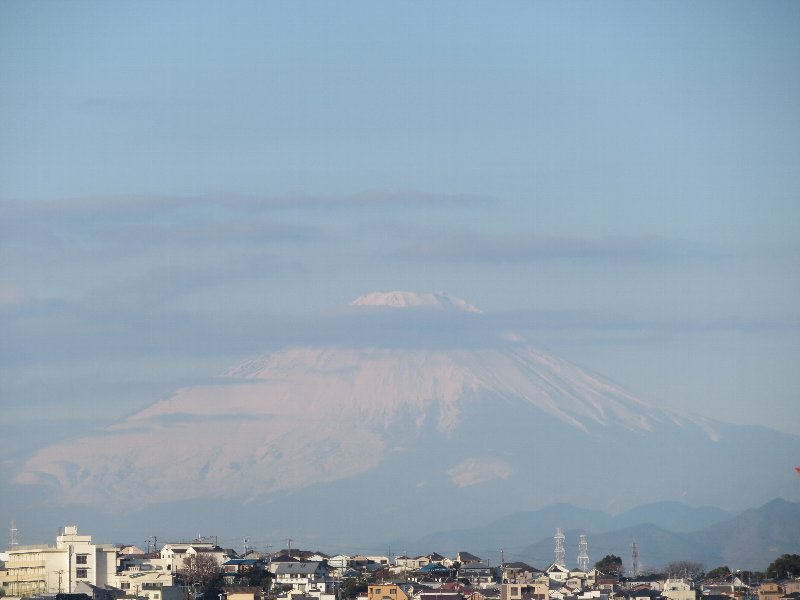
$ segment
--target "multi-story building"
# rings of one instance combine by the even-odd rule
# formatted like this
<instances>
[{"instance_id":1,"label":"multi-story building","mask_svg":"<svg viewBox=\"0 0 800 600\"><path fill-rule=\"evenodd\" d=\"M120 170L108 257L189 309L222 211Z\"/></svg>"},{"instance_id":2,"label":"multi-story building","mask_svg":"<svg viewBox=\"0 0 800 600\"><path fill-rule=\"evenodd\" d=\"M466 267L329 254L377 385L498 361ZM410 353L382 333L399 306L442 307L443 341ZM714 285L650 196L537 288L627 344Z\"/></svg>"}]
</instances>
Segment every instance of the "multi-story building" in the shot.
<instances>
[{"instance_id":1,"label":"multi-story building","mask_svg":"<svg viewBox=\"0 0 800 600\"><path fill-rule=\"evenodd\" d=\"M307 593L312 591L327 592L328 584L328 572L327 565L323 562L299 562L273 563L276 579L275 583L298 592Z\"/></svg>"},{"instance_id":2,"label":"multi-story building","mask_svg":"<svg viewBox=\"0 0 800 600\"><path fill-rule=\"evenodd\" d=\"M45 544L39 545L17 546L8 550L8 558L4 591L9 596L28 596L45 594L74 593L78 581L97 586L105 586L113 584L116 571L116 547L109 545L97 545L92 543L91 536L79 535L77 526L71 525L66 527L57 535L55 547Z\"/></svg>"}]
</instances>

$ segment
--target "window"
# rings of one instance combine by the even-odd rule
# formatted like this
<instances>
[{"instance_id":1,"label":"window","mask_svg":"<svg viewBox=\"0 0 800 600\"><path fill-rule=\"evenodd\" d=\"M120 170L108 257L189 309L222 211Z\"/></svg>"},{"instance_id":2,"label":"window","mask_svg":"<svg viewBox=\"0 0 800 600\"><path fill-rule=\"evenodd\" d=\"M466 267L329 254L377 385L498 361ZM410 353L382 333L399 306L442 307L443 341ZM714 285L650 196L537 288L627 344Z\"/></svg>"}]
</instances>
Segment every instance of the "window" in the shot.
<instances>
[{"instance_id":1,"label":"window","mask_svg":"<svg viewBox=\"0 0 800 600\"><path fill-rule=\"evenodd\" d=\"M84 579L88 577L88 569L83 568L85 569L76 569L76 578L80 579Z\"/></svg>"},{"instance_id":2,"label":"window","mask_svg":"<svg viewBox=\"0 0 800 600\"><path fill-rule=\"evenodd\" d=\"M120 589L126 590L130 589L130 582L121 582L120 585Z\"/></svg>"},{"instance_id":3,"label":"window","mask_svg":"<svg viewBox=\"0 0 800 600\"><path fill-rule=\"evenodd\" d=\"M89 564L88 563L88 555L86 554L80 554L76 555L76 564L83 565Z\"/></svg>"}]
</instances>

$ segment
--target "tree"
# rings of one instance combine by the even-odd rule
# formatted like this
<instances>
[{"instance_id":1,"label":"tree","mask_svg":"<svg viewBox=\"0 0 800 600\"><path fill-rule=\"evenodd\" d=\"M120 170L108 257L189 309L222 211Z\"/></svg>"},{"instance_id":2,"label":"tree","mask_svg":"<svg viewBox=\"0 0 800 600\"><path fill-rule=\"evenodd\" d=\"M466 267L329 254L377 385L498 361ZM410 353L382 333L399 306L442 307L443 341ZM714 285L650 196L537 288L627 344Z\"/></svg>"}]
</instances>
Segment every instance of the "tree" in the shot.
<instances>
[{"instance_id":1,"label":"tree","mask_svg":"<svg viewBox=\"0 0 800 600\"><path fill-rule=\"evenodd\" d=\"M267 592L272 586L272 580L274 577L269 570L262 568L251 567L243 570L240 574L240 579L242 584L251 587L258 587Z\"/></svg>"},{"instance_id":2,"label":"tree","mask_svg":"<svg viewBox=\"0 0 800 600\"><path fill-rule=\"evenodd\" d=\"M783 554L769 565L766 573L768 578L778 579L800 576L800 555L796 554Z\"/></svg>"},{"instance_id":3,"label":"tree","mask_svg":"<svg viewBox=\"0 0 800 600\"><path fill-rule=\"evenodd\" d=\"M706 573L706 577L710 579L721 579L726 577L731 574L729 567L725 566L720 566L713 569Z\"/></svg>"},{"instance_id":4,"label":"tree","mask_svg":"<svg viewBox=\"0 0 800 600\"><path fill-rule=\"evenodd\" d=\"M214 580L220 575L219 565L213 555L206 553L200 553L188 556L184 563L184 567L180 570L180 574L186 586L191 589L194 586L198 586L204 590L209 587Z\"/></svg>"},{"instance_id":5,"label":"tree","mask_svg":"<svg viewBox=\"0 0 800 600\"><path fill-rule=\"evenodd\" d=\"M354 598L359 595L367 592L368 588L368 584L366 580L363 576L357 576L359 577L347 578L343 583L341 589L342 598Z\"/></svg>"},{"instance_id":6,"label":"tree","mask_svg":"<svg viewBox=\"0 0 800 600\"><path fill-rule=\"evenodd\" d=\"M613 555L607 555L595 563L595 568L605 574L620 576L623 571L622 560L619 556Z\"/></svg>"},{"instance_id":7,"label":"tree","mask_svg":"<svg viewBox=\"0 0 800 600\"><path fill-rule=\"evenodd\" d=\"M704 565L699 562L687 560L673 561L667 565L666 570L667 574L672 577L681 577L695 579L702 577L704 573Z\"/></svg>"}]
</instances>

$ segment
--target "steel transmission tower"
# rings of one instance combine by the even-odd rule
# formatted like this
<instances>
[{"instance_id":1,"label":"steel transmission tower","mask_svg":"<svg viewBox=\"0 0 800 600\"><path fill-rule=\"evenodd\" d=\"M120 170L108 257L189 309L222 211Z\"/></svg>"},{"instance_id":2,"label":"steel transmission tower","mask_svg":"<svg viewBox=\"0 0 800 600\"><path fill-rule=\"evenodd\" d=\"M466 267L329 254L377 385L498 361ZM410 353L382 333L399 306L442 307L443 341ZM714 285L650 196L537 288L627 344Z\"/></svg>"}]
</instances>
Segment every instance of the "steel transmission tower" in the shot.
<instances>
[{"instance_id":1,"label":"steel transmission tower","mask_svg":"<svg viewBox=\"0 0 800 600\"><path fill-rule=\"evenodd\" d=\"M555 564L562 566L565 566L565 537L560 528L557 528L556 533L554 537L555 543Z\"/></svg>"},{"instance_id":2,"label":"steel transmission tower","mask_svg":"<svg viewBox=\"0 0 800 600\"><path fill-rule=\"evenodd\" d=\"M588 545L585 534L581 534L579 539L578 552L577 563L579 571L587 572L589 563L588 550Z\"/></svg>"},{"instance_id":3,"label":"steel transmission tower","mask_svg":"<svg viewBox=\"0 0 800 600\"><path fill-rule=\"evenodd\" d=\"M635 541L632 545L631 552L632 575L635 577L640 574L640 568L638 556L638 551Z\"/></svg>"}]
</instances>

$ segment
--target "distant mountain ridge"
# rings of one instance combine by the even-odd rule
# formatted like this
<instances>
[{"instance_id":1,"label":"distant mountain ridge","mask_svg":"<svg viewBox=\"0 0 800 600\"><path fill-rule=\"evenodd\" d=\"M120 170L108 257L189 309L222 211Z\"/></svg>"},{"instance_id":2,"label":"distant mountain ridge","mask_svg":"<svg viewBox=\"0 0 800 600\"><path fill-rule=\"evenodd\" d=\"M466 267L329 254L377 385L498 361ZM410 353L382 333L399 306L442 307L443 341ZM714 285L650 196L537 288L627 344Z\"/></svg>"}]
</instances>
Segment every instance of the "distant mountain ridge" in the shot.
<instances>
[{"instance_id":1,"label":"distant mountain ridge","mask_svg":"<svg viewBox=\"0 0 800 600\"><path fill-rule=\"evenodd\" d=\"M566 504L557 504L539 510L509 515L483 527L430 534L413 542L393 540L394 547L410 547L422 552L435 551L447 553L466 548L494 554L498 548L504 547L510 560L521 560L543 569L553 561L553 535L557 526L563 530L567 539L567 565L575 566L579 534L587 534L592 564L609 553L621 556L626 568L630 569L631 543L636 542L641 564L647 569L658 570L670 562L682 560L700 561L709 569L722 565L735 569L764 570L769 563L783 553L800 553L800 504L780 499L775 499L757 508L749 509L735 515L721 509L710 507L695 508L676 502L666 502L646 504L614 516L601 511L582 509ZM536 543L526 544L525 539L537 539Z\"/></svg>"},{"instance_id":2,"label":"distant mountain ridge","mask_svg":"<svg viewBox=\"0 0 800 600\"><path fill-rule=\"evenodd\" d=\"M432 533L412 542L404 540L392 540L391 546L414 548L422 552L426 549L449 552L464 548L496 549L501 547L518 549L531 546L533 540L549 539L550 546L547 554L552 555L552 537L556 526L566 531L596 534L622 529L643 524L650 524L675 533L687 532L731 519L735 514L715 507L691 507L678 502L671 501L645 504L615 515L601 511L576 507L566 503L558 503L538 510L514 513L480 527Z\"/></svg>"}]
</instances>

